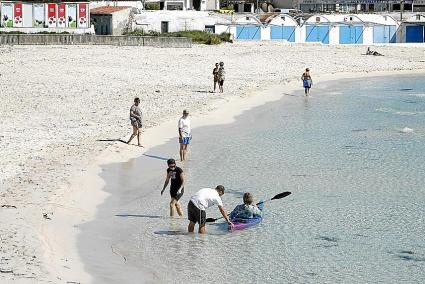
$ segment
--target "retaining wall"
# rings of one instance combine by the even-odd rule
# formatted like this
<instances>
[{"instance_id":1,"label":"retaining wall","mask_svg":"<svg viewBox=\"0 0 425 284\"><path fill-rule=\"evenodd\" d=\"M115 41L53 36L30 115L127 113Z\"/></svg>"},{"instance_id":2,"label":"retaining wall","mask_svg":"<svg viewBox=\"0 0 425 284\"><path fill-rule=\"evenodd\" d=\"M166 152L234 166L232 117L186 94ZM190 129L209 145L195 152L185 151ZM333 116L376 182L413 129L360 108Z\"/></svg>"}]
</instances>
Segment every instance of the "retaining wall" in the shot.
<instances>
[{"instance_id":1,"label":"retaining wall","mask_svg":"<svg viewBox=\"0 0 425 284\"><path fill-rule=\"evenodd\" d=\"M192 44L192 40L188 38L166 37L158 37L126 36L108 36L86 35L73 35L43 34L0 34L0 45L107 45L130 46L144 46L163 47L186 48L190 48Z\"/></svg>"}]
</instances>

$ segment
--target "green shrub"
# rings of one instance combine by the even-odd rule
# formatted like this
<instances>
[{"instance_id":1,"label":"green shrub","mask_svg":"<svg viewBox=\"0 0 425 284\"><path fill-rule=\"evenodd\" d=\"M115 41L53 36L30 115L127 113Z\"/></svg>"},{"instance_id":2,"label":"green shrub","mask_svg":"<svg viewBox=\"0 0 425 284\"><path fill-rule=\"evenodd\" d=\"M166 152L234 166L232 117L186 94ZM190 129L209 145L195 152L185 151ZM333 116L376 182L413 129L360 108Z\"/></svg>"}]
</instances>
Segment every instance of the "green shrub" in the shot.
<instances>
[{"instance_id":1,"label":"green shrub","mask_svg":"<svg viewBox=\"0 0 425 284\"><path fill-rule=\"evenodd\" d=\"M232 42L231 38L230 40L231 34L229 33L224 32L219 35L220 39L224 42Z\"/></svg>"},{"instance_id":2,"label":"green shrub","mask_svg":"<svg viewBox=\"0 0 425 284\"><path fill-rule=\"evenodd\" d=\"M223 33L219 35L203 31L183 31L167 33L161 33L153 31L150 31L147 33L142 30L136 30L126 34L132 36L150 36L173 37L182 37L191 38L194 43L213 45L219 44L223 42L231 42L229 33Z\"/></svg>"}]
</instances>

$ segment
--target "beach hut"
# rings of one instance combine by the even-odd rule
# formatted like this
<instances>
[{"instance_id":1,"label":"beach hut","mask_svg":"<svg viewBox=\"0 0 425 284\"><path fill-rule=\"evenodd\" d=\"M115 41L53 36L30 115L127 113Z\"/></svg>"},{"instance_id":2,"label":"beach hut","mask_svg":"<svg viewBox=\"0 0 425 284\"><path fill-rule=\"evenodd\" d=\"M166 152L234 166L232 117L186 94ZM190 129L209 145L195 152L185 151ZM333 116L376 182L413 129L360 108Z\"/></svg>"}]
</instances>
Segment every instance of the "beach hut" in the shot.
<instances>
[{"instance_id":1,"label":"beach hut","mask_svg":"<svg viewBox=\"0 0 425 284\"><path fill-rule=\"evenodd\" d=\"M378 19L375 17L375 21L377 19L377 23L373 25L373 43L394 43L397 41L396 34L398 24L396 20L391 16L387 15L380 15L380 18Z\"/></svg>"},{"instance_id":2,"label":"beach hut","mask_svg":"<svg viewBox=\"0 0 425 284\"><path fill-rule=\"evenodd\" d=\"M363 44L386 43L396 43L396 35L398 23L393 17L389 15L371 14L358 14L359 20L360 18L365 27L363 33Z\"/></svg>"},{"instance_id":3,"label":"beach hut","mask_svg":"<svg viewBox=\"0 0 425 284\"><path fill-rule=\"evenodd\" d=\"M295 32L298 31L298 25L295 19L290 16L286 14L281 14L279 15L275 15L271 17L268 21L268 27L270 31L270 40L285 40L289 42L295 42L297 37Z\"/></svg>"},{"instance_id":4,"label":"beach hut","mask_svg":"<svg viewBox=\"0 0 425 284\"><path fill-rule=\"evenodd\" d=\"M405 37L405 42L408 43L424 43L425 41L425 14L416 14L408 19L407 21L403 22L403 26L402 30L404 31Z\"/></svg>"},{"instance_id":5,"label":"beach hut","mask_svg":"<svg viewBox=\"0 0 425 284\"><path fill-rule=\"evenodd\" d=\"M326 44L330 44L329 38L331 30L331 22L326 16L320 15L314 15L309 18L304 22L303 27L305 35L305 42L320 42Z\"/></svg>"},{"instance_id":6,"label":"beach hut","mask_svg":"<svg viewBox=\"0 0 425 284\"><path fill-rule=\"evenodd\" d=\"M356 15L338 15L339 17L335 19L336 25L339 30L339 44L363 44L363 35L365 27L364 22Z\"/></svg>"},{"instance_id":7,"label":"beach hut","mask_svg":"<svg viewBox=\"0 0 425 284\"><path fill-rule=\"evenodd\" d=\"M236 27L234 37L237 40L261 40L261 35L263 26L259 19L252 15L247 15L242 17L241 17L235 21L236 25L235 24Z\"/></svg>"}]
</instances>

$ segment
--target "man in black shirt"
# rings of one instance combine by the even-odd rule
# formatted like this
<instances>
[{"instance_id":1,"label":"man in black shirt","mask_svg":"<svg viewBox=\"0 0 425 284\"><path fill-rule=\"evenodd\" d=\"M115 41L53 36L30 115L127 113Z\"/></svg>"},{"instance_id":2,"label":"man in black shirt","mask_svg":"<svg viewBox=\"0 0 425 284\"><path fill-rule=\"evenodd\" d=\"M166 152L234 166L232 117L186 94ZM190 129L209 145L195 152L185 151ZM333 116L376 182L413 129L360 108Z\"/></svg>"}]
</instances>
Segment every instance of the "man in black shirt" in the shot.
<instances>
[{"instance_id":1,"label":"man in black shirt","mask_svg":"<svg viewBox=\"0 0 425 284\"><path fill-rule=\"evenodd\" d=\"M171 178L170 194L171 198L170 207L170 215L172 218L175 214L175 208L179 216L183 216L181 206L179 200L182 196L184 192L184 184L185 182L182 168L176 166L176 163L174 159L168 159L167 162L168 166L166 179L162 190L160 195L162 195L168 185Z\"/></svg>"}]
</instances>

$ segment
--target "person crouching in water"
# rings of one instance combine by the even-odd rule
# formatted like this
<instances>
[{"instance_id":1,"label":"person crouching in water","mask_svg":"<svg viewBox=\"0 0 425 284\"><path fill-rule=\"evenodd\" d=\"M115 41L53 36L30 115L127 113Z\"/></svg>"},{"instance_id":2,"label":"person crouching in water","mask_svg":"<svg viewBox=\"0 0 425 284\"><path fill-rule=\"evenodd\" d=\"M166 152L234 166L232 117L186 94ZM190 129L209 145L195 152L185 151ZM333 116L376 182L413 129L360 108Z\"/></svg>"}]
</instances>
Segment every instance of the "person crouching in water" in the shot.
<instances>
[{"instance_id":1,"label":"person crouching in water","mask_svg":"<svg viewBox=\"0 0 425 284\"><path fill-rule=\"evenodd\" d=\"M170 205L170 217L174 217L176 209L179 216L183 216L181 206L179 200L183 195L184 191L184 187L185 181L182 168L176 166L176 163L174 159L168 159L167 162L168 167L166 179L162 190L160 195L162 195L168 185L171 178L170 194L171 198Z\"/></svg>"},{"instance_id":2,"label":"person crouching in water","mask_svg":"<svg viewBox=\"0 0 425 284\"><path fill-rule=\"evenodd\" d=\"M243 201L244 203L245 204L237 205L231 213L230 216L231 219L241 218L242 219L247 219L251 218L260 217L262 216L262 212L257 206L252 204L253 202L253 195L250 193L244 193L243 197Z\"/></svg>"},{"instance_id":3,"label":"person crouching in water","mask_svg":"<svg viewBox=\"0 0 425 284\"><path fill-rule=\"evenodd\" d=\"M209 188L204 188L200 190L194 195L191 198L188 204L188 220L190 221L188 227L188 232L193 233L196 223L200 225L198 231L201 235L205 233L206 215L206 209L215 205L217 205L219 210L223 217L227 222L231 229L233 225L228 216L223 206L223 203L221 198L224 194L225 188L221 185L217 185L215 189Z\"/></svg>"}]
</instances>

